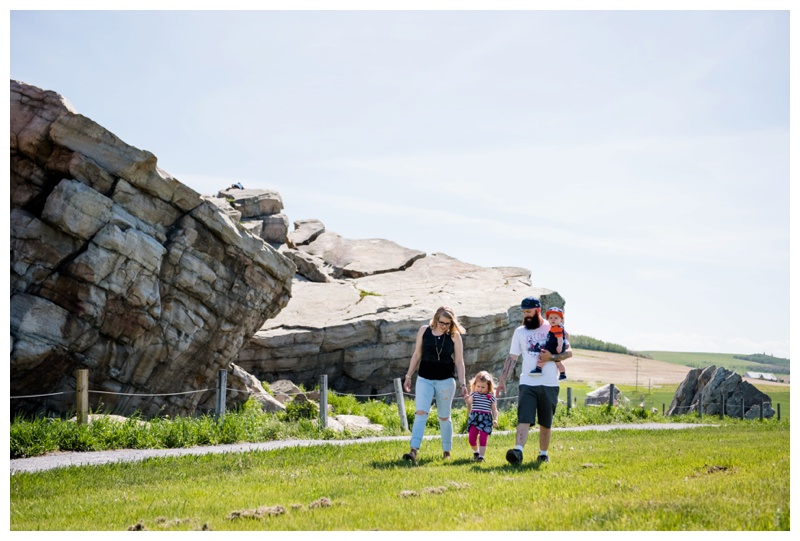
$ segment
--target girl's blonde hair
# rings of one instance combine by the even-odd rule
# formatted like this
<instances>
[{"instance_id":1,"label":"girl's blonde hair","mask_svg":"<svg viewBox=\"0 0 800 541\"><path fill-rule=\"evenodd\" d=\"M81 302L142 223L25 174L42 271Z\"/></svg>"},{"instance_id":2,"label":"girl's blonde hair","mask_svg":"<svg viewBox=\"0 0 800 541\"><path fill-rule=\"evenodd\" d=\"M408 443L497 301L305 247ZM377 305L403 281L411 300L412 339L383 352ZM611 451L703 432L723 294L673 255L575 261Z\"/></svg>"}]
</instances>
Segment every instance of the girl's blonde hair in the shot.
<instances>
[{"instance_id":1,"label":"girl's blonde hair","mask_svg":"<svg viewBox=\"0 0 800 541\"><path fill-rule=\"evenodd\" d=\"M470 381L470 388L472 392L475 392L477 382L483 382L487 383L488 393L493 393L494 388L494 384L492 375L487 371L481 371L474 376Z\"/></svg>"},{"instance_id":2,"label":"girl's blonde hair","mask_svg":"<svg viewBox=\"0 0 800 541\"><path fill-rule=\"evenodd\" d=\"M460 334L465 334L465 330L458 320L452 308L445 306L441 306L436 311L430 322L430 326L433 330L437 328L440 317L447 316L450 320L452 322L447 333L452 337L457 333Z\"/></svg>"}]
</instances>

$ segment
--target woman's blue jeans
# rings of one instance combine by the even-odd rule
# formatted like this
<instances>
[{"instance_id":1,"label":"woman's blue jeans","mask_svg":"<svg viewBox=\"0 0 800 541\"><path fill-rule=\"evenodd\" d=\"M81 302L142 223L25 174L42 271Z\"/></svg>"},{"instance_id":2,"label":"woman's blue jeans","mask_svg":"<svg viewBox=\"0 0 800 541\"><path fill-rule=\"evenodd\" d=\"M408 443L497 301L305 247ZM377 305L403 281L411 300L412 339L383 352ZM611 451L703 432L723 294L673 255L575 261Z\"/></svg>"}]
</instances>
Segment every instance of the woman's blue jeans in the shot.
<instances>
[{"instance_id":1,"label":"woman's blue jeans","mask_svg":"<svg viewBox=\"0 0 800 541\"><path fill-rule=\"evenodd\" d=\"M429 380L418 376L415 389L415 416L412 431L410 447L416 449L420 449L428 417L433 400L436 399L437 414L439 418L441 436L442 450L447 452L451 451L453 435L452 430L452 422L450 418L452 401L456 390L456 383L454 378L442 380ZM424 410L424 414L417 413Z\"/></svg>"}]
</instances>

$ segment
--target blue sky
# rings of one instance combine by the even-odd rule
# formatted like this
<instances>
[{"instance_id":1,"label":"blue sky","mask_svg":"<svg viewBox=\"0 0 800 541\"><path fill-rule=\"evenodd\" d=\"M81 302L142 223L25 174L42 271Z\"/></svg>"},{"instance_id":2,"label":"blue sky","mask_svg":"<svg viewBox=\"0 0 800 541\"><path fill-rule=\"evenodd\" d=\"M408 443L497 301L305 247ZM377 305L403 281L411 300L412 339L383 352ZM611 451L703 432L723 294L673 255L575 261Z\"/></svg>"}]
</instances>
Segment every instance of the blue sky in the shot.
<instances>
[{"instance_id":1,"label":"blue sky","mask_svg":"<svg viewBox=\"0 0 800 541\"><path fill-rule=\"evenodd\" d=\"M557 290L566 298L566 329L637 349L789 355L789 184L789 3L738 3L744 11L536 11L532 10L396 11L10 11L10 78L62 93L77 109L132 145L155 153L160 166L199 192L209 194L240 180L246 187L276 189L282 194L289 221L317 217L331 230L351 238L385 238L428 253L441 252L481 266L516 266L531 269L533 285ZM754 11L761 5L784 10Z\"/></svg>"}]
</instances>

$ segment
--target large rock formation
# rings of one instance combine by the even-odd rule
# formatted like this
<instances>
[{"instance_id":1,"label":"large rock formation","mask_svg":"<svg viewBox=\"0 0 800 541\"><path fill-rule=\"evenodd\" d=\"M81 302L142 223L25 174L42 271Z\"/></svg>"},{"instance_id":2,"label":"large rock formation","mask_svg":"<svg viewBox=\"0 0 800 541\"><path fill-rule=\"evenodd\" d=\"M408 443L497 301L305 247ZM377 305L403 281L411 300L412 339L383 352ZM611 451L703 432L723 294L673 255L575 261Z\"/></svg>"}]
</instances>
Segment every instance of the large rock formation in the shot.
<instances>
[{"instance_id":1,"label":"large rock formation","mask_svg":"<svg viewBox=\"0 0 800 541\"><path fill-rule=\"evenodd\" d=\"M157 167L154 155L128 145L98 124L80 114L59 94L11 81L11 354L10 387L12 396L64 394L11 401L12 411L65 412L74 406L75 368L90 368L90 402L121 414L192 413L211 404L218 369L230 369L230 362L254 332L288 303L296 265L232 219L236 211L225 212Z\"/></svg>"},{"instance_id":2,"label":"large rock formation","mask_svg":"<svg viewBox=\"0 0 800 541\"><path fill-rule=\"evenodd\" d=\"M484 369L497 373L506 357L513 331L521 322L520 300L529 294L539 295L544 305L564 307L564 301L558 293L545 289L531 287L530 272L520 268L486 268L465 263L443 254L424 255L389 243L375 243L380 248L363 259L350 250L349 259L321 251L320 261L330 267L357 269L361 277L335 279L325 282L311 282L300 276L294 281L292 299L277 317L268 321L240 351L236 363L266 382L286 378L308 386L317 385L320 374L326 374L330 385L335 391L374 396L392 393L392 380L406 373L418 328L429 321L438 306L451 306L467 331L464 337L465 359L468 375ZM394 263L381 266L380 261Z\"/></svg>"},{"instance_id":3,"label":"large rock formation","mask_svg":"<svg viewBox=\"0 0 800 541\"><path fill-rule=\"evenodd\" d=\"M250 232L276 247L284 243L288 233L288 217L280 212L283 208L283 202L279 193L271 190L235 188L232 187L217 194L217 199L223 199L229 203L231 207L239 213L242 225Z\"/></svg>"},{"instance_id":4,"label":"large rock formation","mask_svg":"<svg viewBox=\"0 0 800 541\"><path fill-rule=\"evenodd\" d=\"M762 402L764 406L763 416L770 419L775 413L771 405L771 398L748 382L742 380L740 375L725 368L713 366L691 370L679 386L666 415L685 414L700 411L705 415L718 415L724 411L725 415L742 418L760 418Z\"/></svg>"}]
</instances>

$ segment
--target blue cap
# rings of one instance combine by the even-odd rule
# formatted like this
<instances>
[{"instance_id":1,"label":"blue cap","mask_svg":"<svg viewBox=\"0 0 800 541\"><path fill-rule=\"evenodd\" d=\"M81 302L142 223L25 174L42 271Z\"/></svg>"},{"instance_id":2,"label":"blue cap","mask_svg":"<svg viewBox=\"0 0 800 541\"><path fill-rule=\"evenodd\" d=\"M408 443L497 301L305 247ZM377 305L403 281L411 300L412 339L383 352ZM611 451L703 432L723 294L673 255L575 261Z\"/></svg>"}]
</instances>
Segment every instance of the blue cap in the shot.
<instances>
[{"instance_id":1,"label":"blue cap","mask_svg":"<svg viewBox=\"0 0 800 541\"><path fill-rule=\"evenodd\" d=\"M524 311L524 309L530 309L541 308L541 304L539 299L532 296L530 296L523 299L521 303L521 307Z\"/></svg>"}]
</instances>

